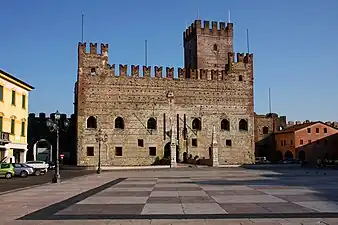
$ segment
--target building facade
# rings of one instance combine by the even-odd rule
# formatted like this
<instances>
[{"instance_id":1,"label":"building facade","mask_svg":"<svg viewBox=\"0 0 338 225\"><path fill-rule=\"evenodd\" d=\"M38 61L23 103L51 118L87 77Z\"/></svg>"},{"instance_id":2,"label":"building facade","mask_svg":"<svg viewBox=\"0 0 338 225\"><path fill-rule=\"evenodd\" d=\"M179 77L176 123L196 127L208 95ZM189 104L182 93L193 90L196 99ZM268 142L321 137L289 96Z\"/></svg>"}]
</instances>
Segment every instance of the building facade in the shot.
<instances>
[{"instance_id":1,"label":"building facade","mask_svg":"<svg viewBox=\"0 0 338 225\"><path fill-rule=\"evenodd\" d=\"M277 161L276 152L276 148L274 134L277 132L287 128L286 116L279 116L275 113L269 113L265 115L261 115L255 114L255 120L254 124L255 130L255 157L265 157L271 161Z\"/></svg>"},{"instance_id":2,"label":"building facade","mask_svg":"<svg viewBox=\"0 0 338 225\"><path fill-rule=\"evenodd\" d=\"M27 144L27 126L28 114L29 92L35 88L4 71L0 70L0 131L1 135L0 144L0 160L5 158L10 162L26 162Z\"/></svg>"},{"instance_id":3,"label":"building facade","mask_svg":"<svg viewBox=\"0 0 338 225\"><path fill-rule=\"evenodd\" d=\"M284 130L280 131L275 134L276 148L277 153L280 159L287 159L292 158L309 161L311 163L315 163L318 158L326 158L334 160L338 158L338 152L337 148L338 140L338 129L327 124L320 122L308 122L300 124L294 125L289 127Z\"/></svg>"},{"instance_id":4,"label":"building facade","mask_svg":"<svg viewBox=\"0 0 338 225\"><path fill-rule=\"evenodd\" d=\"M253 88L253 54L233 54L233 23L221 23L204 21L196 20L183 34L185 61L185 69L178 68L176 75L174 68L155 66L153 75L151 66L143 66L142 76L137 65L132 65L129 74L127 65L121 65L117 68L113 65L108 64L108 44L102 44L98 54L97 44L90 43L90 49L88 53L86 43L78 43L78 74L75 90L75 114L77 118L77 164L81 166L97 166L99 151L96 135L99 129L108 135L107 141L101 144L101 161L103 165L122 166L152 165L159 159L170 157L170 141L173 134L176 141L176 154L178 161L183 160L188 155L202 159L210 159L212 140L217 141L219 164L242 164L254 162L254 121ZM213 130L217 131L212 135Z\"/></svg>"}]
</instances>

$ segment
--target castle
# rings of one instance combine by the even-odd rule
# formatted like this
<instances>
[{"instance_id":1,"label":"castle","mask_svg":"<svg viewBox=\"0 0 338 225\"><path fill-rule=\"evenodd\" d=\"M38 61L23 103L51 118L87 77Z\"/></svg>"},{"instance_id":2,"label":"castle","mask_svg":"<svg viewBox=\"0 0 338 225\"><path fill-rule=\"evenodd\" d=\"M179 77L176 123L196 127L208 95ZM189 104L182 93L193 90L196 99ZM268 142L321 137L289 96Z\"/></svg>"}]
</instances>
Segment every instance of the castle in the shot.
<instances>
[{"instance_id":1,"label":"castle","mask_svg":"<svg viewBox=\"0 0 338 225\"><path fill-rule=\"evenodd\" d=\"M101 144L100 158L102 165L113 166L133 166L152 165L158 159L171 157L171 141L173 137L176 141L176 155L177 161L182 161L188 155L202 159L212 159L212 149L217 144L218 151L217 156L219 165L254 163L254 110L253 87L253 54L233 54L233 39L234 29L232 23L215 22L203 21L197 20L183 32L184 50L184 62L185 68L178 68L176 75L174 68L165 68L165 75L162 66L155 66L153 75L149 66L142 66L142 75L138 65L131 65L130 73L126 64L117 66L108 64L108 44L102 44L98 54L97 44L90 43L90 49L88 53L86 43L78 43L78 74L75 86L75 115L77 119L77 165L82 166L96 166L99 159L99 146L95 136L100 128L108 136L107 141Z\"/></svg>"}]
</instances>

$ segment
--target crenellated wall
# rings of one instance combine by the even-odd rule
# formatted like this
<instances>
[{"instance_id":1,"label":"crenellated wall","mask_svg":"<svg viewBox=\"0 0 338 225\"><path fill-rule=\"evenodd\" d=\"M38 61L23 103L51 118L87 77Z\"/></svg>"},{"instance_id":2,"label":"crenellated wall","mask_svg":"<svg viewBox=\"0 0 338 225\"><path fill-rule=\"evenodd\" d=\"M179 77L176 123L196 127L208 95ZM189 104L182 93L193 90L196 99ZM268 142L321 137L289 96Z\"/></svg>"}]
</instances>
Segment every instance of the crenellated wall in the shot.
<instances>
[{"instance_id":1,"label":"crenellated wall","mask_svg":"<svg viewBox=\"0 0 338 225\"><path fill-rule=\"evenodd\" d=\"M228 52L228 60L227 67L222 70L213 69L209 69L177 68L176 73L173 67L156 66L153 68L149 66L131 65L131 66L119 64L118 67L114 64L108 64L108 44L101 44L101 50L99 54L97 51L97 44L90 43L90 51L88 52L86 48L86 43L79 43L79 54L83 54L87 59L89 65L79 68L79 73L95 76L97 75L102 76L122 77L145 78L156 78L179 79L188 79L211 80L233 80L234 78L232 73L241 72L251 72L253 64L253 54L249 54Z\"/></svg>"}]
</instances>

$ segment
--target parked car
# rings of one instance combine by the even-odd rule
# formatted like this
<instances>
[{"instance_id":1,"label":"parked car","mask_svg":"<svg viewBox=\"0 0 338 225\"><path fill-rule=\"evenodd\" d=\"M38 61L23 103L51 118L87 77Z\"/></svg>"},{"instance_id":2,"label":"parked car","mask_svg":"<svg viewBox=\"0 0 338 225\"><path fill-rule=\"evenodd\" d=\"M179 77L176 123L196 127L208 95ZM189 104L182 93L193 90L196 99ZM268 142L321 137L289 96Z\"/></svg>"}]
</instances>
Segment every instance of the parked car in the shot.
<instances>
[{"instance_id":1,"label":"parked car","mask_svg":"<svg viewBox=\"0 0 338 225\"><path fill-rule=\"evenodd\" d=\"M0 162L0 177L6 177L4 178L9 179L13 177L15 173L14 170L14 168L12 164L4 162Z\"/></svg>"},{"instance_id":2,"label":"parked car","mask_svg":"<svg viewBox=\"0 0 338 225\"><path fill-rule=\"evenodd\" d=\"M19 176L23 178L27 177L28 175L32 175L34 172L34 168L28 165L20 163L14 163L11 165L13 165L15 173L15 176Z\"/></svg>"},{"instance_id":3,"label":"parked car","mask_svg":"<svg viewBox=\"0 0 338 225\"><path fill-rule=\"evenodd\" d=\"M25 164L29 166L34 168L34 175L38 176L40 175L48 172L49 164L43 161L27 161Z\"/></svg>"}]
</instances>

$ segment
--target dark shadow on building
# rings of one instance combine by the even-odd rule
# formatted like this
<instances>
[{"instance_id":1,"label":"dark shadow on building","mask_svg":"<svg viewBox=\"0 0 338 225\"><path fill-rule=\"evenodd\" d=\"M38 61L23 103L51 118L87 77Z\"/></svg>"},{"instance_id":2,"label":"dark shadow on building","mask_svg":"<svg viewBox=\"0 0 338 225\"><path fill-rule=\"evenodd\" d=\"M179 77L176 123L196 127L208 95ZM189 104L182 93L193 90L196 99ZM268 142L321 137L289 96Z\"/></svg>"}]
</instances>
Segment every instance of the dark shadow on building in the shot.
<instances>
[{"instance_id":1,"label":"dark shadow on building","mask_svg":"<svg viewBox=\"0 0 338 225\"><path fill-rule=\"evenodd\" d=\"M38 118L34 113L30 113L28 119L28 144L27 161L33 160L33 152L34 144L38 142L39 140L44 139L48 140L52 146L52 158L56 160L56 132L50 132L45 122L50 118L54 119L56 114L52 113L47 118L45 113L39 113ZM70 118L68 118L69 122L69 128L65 131L60 131L59 144L59 148L60 154L64 154L63 164L76 165L77 154L76 147L76 118L73 113ZM61 114L61 121L67 118L67 114Z\"/></svg>"}]
</instances>

